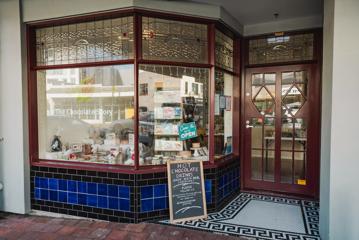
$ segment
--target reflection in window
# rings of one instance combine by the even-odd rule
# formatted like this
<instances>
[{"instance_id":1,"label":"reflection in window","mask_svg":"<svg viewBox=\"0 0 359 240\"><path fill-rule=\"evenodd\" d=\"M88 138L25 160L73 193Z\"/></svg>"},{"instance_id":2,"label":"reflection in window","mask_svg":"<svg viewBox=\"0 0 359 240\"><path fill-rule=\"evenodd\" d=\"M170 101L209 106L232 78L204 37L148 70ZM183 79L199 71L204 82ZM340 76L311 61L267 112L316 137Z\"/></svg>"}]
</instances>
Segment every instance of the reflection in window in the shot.
<instances>
[{"instance_id":1,"label":"reflection in window","mask_svg":"<svg viewBox=\"0 0 359 240\"><path fill-rule=\"evenodd\" d=\"M208 63L208 46L207 25L176 21L147 17L142 17L142 43L143 57L144 59L168 61L204 63Z\"/></svg>"},{"instance_id":2,"label":"reflection in window","mask_svg":"<svg viewBox=\"0 0 359 240\"><path fill-rule=\"evenodd\" d=\"M88 162L132 165L134 161L134 88L133 65L95 67L51 70L37 71L38 110L39 140L39 159L51 159Z\"/></svg>"},{"instance_id":3,"label":"reflection in window","mask_svg":"<svg viewBox=\"0 0 359 240\"><path fill-rule=\"evenodd\" d=\"M139 108L147 110L139 112L139 142L140 164L145 165L152 165L163 164L170 159L193 159L208 160L208 83L209 73L208 69L151 65L140 65L139 80L139 84L148 84L148 96L139 96ZM187 131L182 126L188 126Z\"/></svg>"},{"instance_id":4,"label":"reflection in window","mask_svg":"<svg viewBox=\"0 0 359 240\"><path fill-rule=\"evenodd\" d=\"M314 34L311 33L307 34L301 34L286 36L263 38L249 40L249 64L261 64L281 62L301 61L308 60L313 60L313 56Z\"/></svg>"},{"instance_id":5,"label":"reflection in window","mask_svg":"<svg viewBox=\"0 0 359 240\"><path fill-rule=\"evenodd\" d=\"M233 76L228 74L221 71L216 71L215 78L215 129L214 133L215 149L215 156L221 156L232 153L232 141L233 111Z\"/></svg>"},{"instance_id":6,"label":"reflection in window","mask_svg":"<svg viewBox=\"0 0 359 240\"><path fill-rule=\"evenodd\" d=\"M42 28L36 30L37 65L50 65L63 64L105 61L133 58L133 16L113 19L93 21L89 22Z\"/></svg>"}]
</instances>

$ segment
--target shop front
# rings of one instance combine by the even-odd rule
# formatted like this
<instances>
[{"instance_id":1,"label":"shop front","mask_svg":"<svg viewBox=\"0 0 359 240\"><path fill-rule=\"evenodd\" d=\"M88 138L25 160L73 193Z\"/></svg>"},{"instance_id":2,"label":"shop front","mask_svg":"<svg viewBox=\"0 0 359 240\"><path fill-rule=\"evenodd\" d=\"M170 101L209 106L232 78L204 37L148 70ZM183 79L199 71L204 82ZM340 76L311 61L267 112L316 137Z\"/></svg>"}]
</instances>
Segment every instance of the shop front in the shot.
<instances>
[{"instance_id":1,"label":"shop front","mask_svg":"<svg viewBox=\"0 0 359 240\"><path fill-rule=\"evenodd\" d=\"M204 166L204 180L207 208L210 212L218 210L231 200L239 192L240 186L240 60L240 35L221 22L209 19L183 16L136 9L129 9L27 24L28 63L28 85L31 172L31 209L105 220L136 223L143 221L169 217L168 193L166 163L170 161L201 160Z\"/></svg>"}]
</instances>

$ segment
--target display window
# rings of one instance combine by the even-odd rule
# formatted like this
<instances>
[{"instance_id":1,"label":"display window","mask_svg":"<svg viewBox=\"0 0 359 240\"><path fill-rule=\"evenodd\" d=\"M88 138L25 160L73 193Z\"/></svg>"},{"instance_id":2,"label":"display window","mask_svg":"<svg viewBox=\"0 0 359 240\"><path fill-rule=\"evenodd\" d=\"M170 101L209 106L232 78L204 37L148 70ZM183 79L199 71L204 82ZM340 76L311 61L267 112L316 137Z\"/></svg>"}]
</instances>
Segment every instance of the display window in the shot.
<instances>
[{"instance_id":1,"label":"display window","mask_svg":"<svg viewBox=\"0 0 359 240\"><path fill-rule=\"evenodd\" d=\"M141 165L152 165L165 164L168 160L173 159L181 160L184 159L200 159L205 161L209 161L208 152L208 91L209 69L171 66L151 65L140 65L139 78L139 85L147 84L149 94L145 96L139 96L139 107L141 110L139 114L139 153Z\"/></svg>"},{"instance_id":2,"label":"display window","mask_svg":"<svg viewBox=\"0 0 359 240\"><path fill-rule=\"evenodd\" d=\"M85 16L28 25L29 61L29 104L30 148L32 163L41 164L66 164L83 168L90 166L112 169L147 169L157 165L163 165L170 160L204 160L208 165L233 153L239 142L234 140L233 116L236 106L233 91L240 88L235 83L238 67L234 56L236 40L228 29L216 29L216 21L181 16L161 14L136 10L130 10L125 13L107 13L91 16Z\"/></svg>"},{"instance_id":3,"label":"display window","mask_svg":"<svg viewBox=\"0 0 359 240\"><path fill-rule=\"evenodd\" d=\"M38 133L39 139L39 155L41 159L60 160L132 165L134 164L134 72L133 65L120 65L116 66L109 66L63 69L37 71L38 121L39 129Z\"/></svg>"},{"instance_id":4,"label":"display window","mask_svg":"<svg viewBox=\"0 0 359 240\"><path fill-rule=\"evenodd\" d=\"M234 76L219 70L216 70L215 77L215 113L214 111L215 119L214 139L215 143L215 157L218 158L232 153L233 143L232 145L233 139L233 84Z\"/></svg>"}]
</instances>

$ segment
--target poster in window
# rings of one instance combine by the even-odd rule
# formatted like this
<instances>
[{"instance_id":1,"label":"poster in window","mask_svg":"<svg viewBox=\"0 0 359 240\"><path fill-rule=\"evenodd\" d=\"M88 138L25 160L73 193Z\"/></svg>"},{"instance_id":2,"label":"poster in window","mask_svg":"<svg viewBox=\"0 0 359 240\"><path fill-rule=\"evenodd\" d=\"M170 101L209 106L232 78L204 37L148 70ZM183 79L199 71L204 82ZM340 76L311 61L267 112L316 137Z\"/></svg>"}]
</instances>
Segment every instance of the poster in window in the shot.
<instances>
[{"instance_id":1,"label":"poster in window","mask_svg":"<svg viewBox=\"0 0 359 240\"><path fill-rule=\"evenodd\" d=\"M231 96L226 96L226 111L231 111Z\"/></svg>"},{"instance_id":2,"label":"poster in window","mask_svg":"<svg viewBox=\"0 0 359 240\"><path fill-rule=\"evenodd\" d=\"M219 108L221 109L225 109L226 107L226 97L224 96L220 96L219 101Z\"/></svg>"},{"instance_id":3,"label":"poster in window","mask_svg":"<svg viewBox=\"0 0 359 240\"><path fill-rule=\"evenodd\" d=\"M220 95L219 94L215 94L215 115L220 115L219 100Z\"/></svg>"}]
</instances>

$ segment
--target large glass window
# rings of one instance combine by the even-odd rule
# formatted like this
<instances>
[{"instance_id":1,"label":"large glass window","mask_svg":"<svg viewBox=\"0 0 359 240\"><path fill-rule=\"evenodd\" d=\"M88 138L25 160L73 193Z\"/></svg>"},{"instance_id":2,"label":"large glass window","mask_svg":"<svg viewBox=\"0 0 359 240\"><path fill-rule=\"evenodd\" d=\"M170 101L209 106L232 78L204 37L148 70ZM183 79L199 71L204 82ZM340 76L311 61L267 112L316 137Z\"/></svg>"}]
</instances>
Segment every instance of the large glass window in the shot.
<instances>
[{"instance_id":1,"label":"large glass window","mask_svg":"<svg viewBox=\"0 0 359 240\"><path fill-rule=\"evenodd\" d=\"M38 116L39 136L39 159L48 159L116 164L134 165L134 69L132 65L118 65L114 66L77 68L50 70L37 71Z\"/></svg>"},{"instance_id":2,"label":"large glass window","mask_svg":"<svg viewBox=\"0 0 359 240\"><path fill-rule=\"evenodd\" d=\"M217 70L215 74L215 127L214 131L215 153L215 157L220 157L232 153L233 127L233 76L222 71Z\"/></svg>"},{"instance_id":3,"label":"large glass window","mask_svg":"<svg viewBox=\"0 0 359 240\"><path fill-rule=\"evenodd\" d=\"M209 73L208 69L155 65L140 65L139 78L139 87L143 84L147 84L148 90L148 95L143 95L139 96L139 160L141 165L151 165L163 164L170 159L195 159L208 160L208 85Z\"/></svg>"},{"instance_id":4,"label":"large glass window","mask_svg":"<svg viewBox=\"0 0 359 240\"><path fill-rule=\"evenodd\" d=\"M75 24L71 24L51 27L36 29L37 66L77 63L92 62L107 61L133 58L134 49L133 40L133 16L125 17L105 20L101 20Z\"/></svg>"},{"instance_id":5,"label":"large glass window","mask_svg":"<svg viewBox=\"0 0 359 240\"><path fill-rule=\"evenodd\" d=\"M207 25L160 19L159 18L143 17L142 20L142 35L143 40L142 42L143 58L151 60L186 62L204 63L208 63L208 38Z\"/></svg>"}]
</instances>

